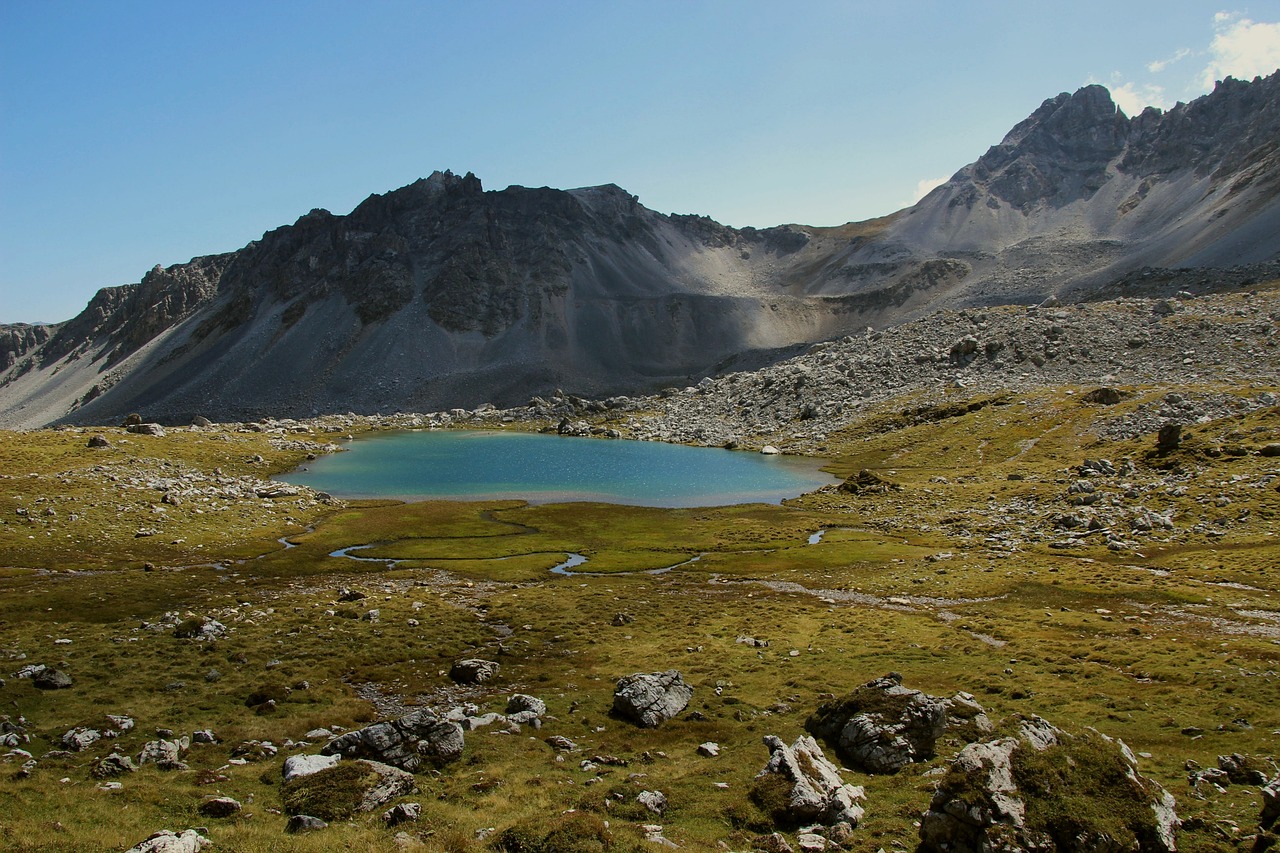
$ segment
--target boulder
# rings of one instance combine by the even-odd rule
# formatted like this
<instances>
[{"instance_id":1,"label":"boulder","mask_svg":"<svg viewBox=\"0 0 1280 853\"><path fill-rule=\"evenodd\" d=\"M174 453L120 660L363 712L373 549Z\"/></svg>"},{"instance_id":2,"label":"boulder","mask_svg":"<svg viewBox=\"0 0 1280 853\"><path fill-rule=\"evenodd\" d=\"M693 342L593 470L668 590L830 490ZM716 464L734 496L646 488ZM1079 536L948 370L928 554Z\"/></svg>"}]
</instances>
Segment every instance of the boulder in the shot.
<instances>
[{"instance_id":1,"label":"boulder","mask_svg":"<svg viewBox=\"0 0 1280 853\"><path fill-rule=\"evenodd\" d=\"M381 814L381 818L386 826L393 827L408 822L417 822L421 816L421 805L417 803L400 803Z\"/></svg>"},{"instance_id":2,"label":"boulder","mask_svg":"<svg viewBox=\"0 0 1280 853\"><path fill-rule=\"evenodd\" d=\"M497 674L501 666L497 662L479 659L465 659L457 661L452 665L449 676L454 681L459 684L478 684L487 681Z\"/></svg>"},{"instance_id":3,"label":"boulder","mask_svg":"<svg viewBox=\"0 0 1280 853\"><path fill-rule=\"evenodd\" d=\"M181 754L186 751L185 738L178 740L169 740L161 739L147 742L138 755L137 762L139 766L153 763L161 770L183 770L188 769L187 765L180 760Z\"/></svg>"},{"instance_id":4,"label":"boulder","mask_svg":"<svg viewBox=\"0 0 1280 853\"><path fill-rule=\"evenodd\" d=\"M242 807L240 803L231 797L215 797L202 802L198 809L199 813L206 816L216 818L224 818L232 816L241 811Z\"/></svg>"},{"instance_id":5,"label":"boulder","mask_svg":"<svg viewBox=\"0 0 1280 853\"><path fill-rule=\"evenodd\" d=\"M416 786L414 776L410 773L380 762L358 759L351 761L343 761L333 767L283 783L281 794L287 812L293 814L310 814L327 821L344 820L357 813L373 811L400 797L415 792Z\"/></svg>"},{"instance_id":6,"label":"boulder","mask_svg":"<svg viewBox=\"0 0 1280 853\"><path fill-rule=\"evenodd\" d=\"M508 715L531 712L535 717L540 717L546 714L547 708L544 700L525 694L514 694L509 699L505 711Z\"/></svg>"},{"instance_id":7,"label":"boulder","mask_svg":"<svg viewBox=\"0 0 1280 853\"><path fill-rule=\"evenodd\" d=\"M211 841L192 828L179 834L168 830L163 830L156 833L129 849L126 853L198 853L206 847L212 845Z\"/></svg>"},{"instance_id":8,"label":"boulder","mask_svg":"<svg viewBox=\"0 0 1280 853\"><path fill-rule=\"evenodd\" d=\"M686 707L693 694L693 688L685 682L680 672L674 669L655 673L636 673L622 678L617 682L614 694L613 711L623 718L634 722L643 727L655 727L678 714Z\"/></svg>"},{"instance_id":9,"label":"boulder","mask_svg":"<svg viewBox=\"0 0 1280 853\"><path fill-rule=\"evenodd\" d=\"M1178 824L1172 796L1158 784L1138 774L1134 754L1122 743L1092 730L1073 737L1036 716L1022 720L1017 736L970 744L962 750L939 783L920 825L920 853L990 850L1041 850L1166 853L1174 850L1174 831Z\"/></svg>"},{"instance_id":10,"label":"boulder","mask_svg":"<svg viewBox=\"0 0 1280 853\"><path fill-rule=\"evenodd\" d=\"M225 625L207 616L195 616L184 620L174 627L173 635L178 638L195 640L201 642L214 640L226 636L228 631Z\"/></svg>"},{"instance_id":11,"label":"boulder","mask_svg":"<svg viewBox=\"0 0 1280 853\"><path fill-rule=\"evenodd\" d=\"M108 439L104 435L96 434L88 438L87 447L92 448L110 448L111 445Z\"/></svg>"},{"instance_id":12,"label":"boulder","mask_svg":"<svg viewBox=\"0 0 1280 853\"><path fill-rule=\"evenodd\" d=\"M636 796L635 801L652 813L661 816L666 809L668 802L667 798L661 791L655 791L646 790L641 792Z\"/></svg>"},{"instance_id":13,"label":"boulder","mask_svg":"<svg viewBox=\"0 0 1280 853\"><path fill-rule=\"evenodd\" d=\"M863 685L844 698L823 704L806 722L806 730L833 745L840 756L856 769L875 774L893 774L912 762L932 758L936 741L947 729L954 702L902 686L902 677L895 672ZM981 715L981 708L967 696L960 709L968 720ZM954 721L958 727L963 721L957 717Z\"/></svg>"},{"instance_id":14,"label":"boulder","mask_svg":"<svg viewBox=\"0 0 1280 853\"><path fill-rule=\"evenodd\" d=\"M425 765L442 766L460 758L464 747L463 728L456 722L441 719L423 708L396 720L380 722L342 735L329 742L320 752L324 755L339 755L349 758L365 758L391 765L411 773L416 772Z\"/></svg>"},{"instance_id":15,"label":"boulder","mask_svg":"<svg viewBox=\"0 0 1280 853\"><path fill-rule=\"evenodd\" d=\"M312 774L336 765L341 759L341 755L297 755L288 757L285 761L282 770L284 783L293 779Z\"/></svg>"},{"instance_id":16,"label":"boulder","mask_svg":"<svg viewBox=\"0 0 1280 853\"><path fill-rule=\"evenodd\" d=\"M1260 828L1270 831L1280 817L1280 774L1278 774L1262 788L1261 793L1263 805L1260 813L1259 822Z\"/></svg>"},{"instance_id":17,"label":"boulder","mask_svg":"<svg viewBox=\"0 0 1280 853\"><path fill-rule=\"evenodd\" d=\"M110 754L94 763L90 771L92 776L97 779L106 779L134 772L139 768L130 757L116 752Z\"/></svg>"},{"instance_id":18,"label":"boulder","mask_svg":"<svg viewBox=\"0 0 1280 853\"><path fill-rule=\"evenodd\" d=\"M32 682L35 687L42 690L53 690L70 688L74 683L72 677L61 670L50 668L45 668L32 676Z\"/></svg>"},{"instance_id":19,"label":"boulder","mask_svg":"<svg viewBox=\"0 0 1280 853\"><path fill-rule=\"evenodd\" d=\"M778 823L788 826L815 824L832 825L844 822L856 827L865 812L861 804L866 799L863 787L846 784L813 737L801 736L789 747L777 736L769 735L763 739L770 752L770 758L762 771L756 776L751 789L752 799Z\"/></svg>"},{"instance_id":20,"label":"boulder","mask_svg":"<svg viewBox=\"0 0 1280 853\"><path fill-rule=\"evenodd\" d=\"M291 815L286 824L285 832L291 834L296 834L306 832L315 831L327 828L328 823L322 819L312 816L303 814Z\"/></svg>"},{"instance_id":21,"label":"boulder","mask_svg":"<svg viewBox=\"0 0 1280 853\"><path fill-rule=\"evenodd\" d=\"M128 433L158 437L164 437L167 433L159 423L139 423L126 426Z\"/></svg>"}]
</instances>

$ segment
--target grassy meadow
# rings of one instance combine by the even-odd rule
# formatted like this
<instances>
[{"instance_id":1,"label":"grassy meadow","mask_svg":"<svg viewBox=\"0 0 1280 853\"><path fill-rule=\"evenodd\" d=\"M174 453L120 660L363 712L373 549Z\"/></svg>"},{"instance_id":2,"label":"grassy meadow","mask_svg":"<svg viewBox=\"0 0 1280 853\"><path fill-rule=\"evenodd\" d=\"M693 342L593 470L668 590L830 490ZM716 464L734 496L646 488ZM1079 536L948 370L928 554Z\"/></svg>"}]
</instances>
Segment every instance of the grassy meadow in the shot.
<instances>
[{"instance_id":1,"label":"grassy meadow","mask_svg":"<svg viewBox=\"0 0 1280 853\"><path fill-rule=\"evenodd\" d=\"M826 437L821 453L841 478L869 469L892 488L854 492L832 487L777 505L662 510L594 504L328 502L305 495L254 496L248 485L298 465L308 451L268 433L217 428L144 436L113 429L0 433L0 714L24 720L36 766L24 775L21 756L0 759L0 848L18 851L124 850L159 829L206 828L218 851L396 850L398 842L426 850L482 851L499 835L544 838L557 827L577 827L542 850L650 850L639 825L657 822L667 838L690 850L745 850L772 825L747 792L768 757L762 736L794 740L819 703L892 670L930 694L972 693L995 721L1036 714L1069 731L1091 726L1132 746L1145 772L1178 798L1180 851L1236 851L1254 831L1261 798L1248 785L1197 794L1187 786L1187 761L1213 767L1219 754L1242 753L1274 774L1280 721L1280 460L1261 451L1280 440L1280 407L1241 407L1187 429L1181 448L1158 454L1154 431L1116 439L1110 426L1144 412L1171 388L1132 388L1118 405L1085 403L1086 388L1061 388L935 405L903 398ZM315 727L356 727L423 704L444 708L467 700L499 713L512 692L536 694L549 705L542 730L468 732L463 760L417 778L423 819L391 830L367 813L312 834L286 835L280 767ZM912 849L940 769L963 744L950 741L933 761L890 776L844 775L867 789L866 818L848 845L851 850ZM625 674L678 668L696 689L687 713L652 731L609 716L614 681ZM146 766L103 791L90 768L112 749L135 755L157 730L213 730L221 742L192 746L179 772ZM132 716L137 728L86 750L44 757L71 727L96 724L106 713ZM144 627L171 612L217 618L230 635L203 643ZM452 661L477 656L502 663L495 680L463 689L447 678ZM1086 459L1106 459L1125 472L1093 478L1102 496L1085 505L1071 489ZM69 690L43 691L12 674L31 662L63 669L76 680ZM245 808L231 819L202 816L198 805L215 794L237 798ZM1177 388L1178 393L1254 398L1275 388ZM641 790L662 790L670 804L660 818L634 802ZM587 557L575 576L550 573L570 552ZM566 735L580 748L559 757L543 739ZM578 763L596 755L625 760L588 773ZM1145 510L1171 523L1134 528ZM275 756L244 747L248 741L271 741ZM721 745L718 758L696 754L706 740ZM86 447L93 433L106 435L110 448ZM341 589L365 594L360 601L339 601Z\"/></svg>"}]
</instances>

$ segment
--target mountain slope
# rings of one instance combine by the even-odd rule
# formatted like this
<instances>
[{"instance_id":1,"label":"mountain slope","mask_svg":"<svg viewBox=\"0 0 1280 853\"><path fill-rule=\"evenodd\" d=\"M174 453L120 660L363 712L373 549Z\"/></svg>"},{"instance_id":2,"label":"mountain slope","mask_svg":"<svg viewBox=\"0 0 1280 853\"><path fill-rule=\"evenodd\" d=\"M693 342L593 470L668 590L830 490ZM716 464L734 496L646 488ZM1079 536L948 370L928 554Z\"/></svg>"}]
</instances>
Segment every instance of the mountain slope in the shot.
<instances>
[{"instance_id":1,"label":"mountain slope","mask_svg":"<svg viewBox=\"0 0 1280 853\"><path fill-rule=\"evenodd\" d=\"M1125 117L1099 85L1049 99L995 146L913 207L887 218L835 228L730 229L704 217L657 214L614 185L565 191L516 187L486 193L477 178L444 172L365 201L345 217L318 209L240 250L149 272L139 284L101 290L79 316L56 327L1 327L0 427L117 420L131 410L174 421L200 414L227 420L352 409L365 412L516 403L557 386L594 396L650 390L867 326L899 323L942 307L1085 297L1143 267L1223 267L1280 260L1280 73L1250 82L1226 80L1209 95L1168 111Z\"/></svg>"}]
</instances>

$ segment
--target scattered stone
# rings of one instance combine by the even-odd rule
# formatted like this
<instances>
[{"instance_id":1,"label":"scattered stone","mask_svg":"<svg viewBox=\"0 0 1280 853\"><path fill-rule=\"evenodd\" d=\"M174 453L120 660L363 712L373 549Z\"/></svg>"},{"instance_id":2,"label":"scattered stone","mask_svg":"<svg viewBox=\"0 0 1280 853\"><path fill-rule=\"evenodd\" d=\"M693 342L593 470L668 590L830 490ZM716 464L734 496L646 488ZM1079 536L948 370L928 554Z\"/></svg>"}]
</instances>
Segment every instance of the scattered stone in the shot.
<instances>
[{"instance_id":1,"label":"scattered stone","mask_svg":"<svg viewBox=\"0 0 1280 853\"><path fill-rule=\"evenodd\" d=\"M1173 452L1180 447L1183 437L1183 429L1180 423L1167 423L1161 426L1157 435L1156 448L1157 453L1166 454Z\"/></svg>"},{"instance_id":2,"label":"scattered stone","mask_svg":"<svg viewBox=\"0 0 1280 853\"><path fill-rule=\"evenodd\" d=\"M177 624L173 631L173 636L182 639L190 639L200 642L210 641L227 636L228 630L225 625L207 616L193 616Z\"/></svg>"},{"instance_id":3,"label":"scattered stone","mask_svg":"<svg viewBox=\"0 0 1280 853\"><path fill-rule=\"evenodd\" d=\"M718 757L720 753L720 747L718 743L712 742L704 742L697 747L697 754L704 757Z\"/></svg>"},{"instance_id":4,"label":"scattered stone","mask_svg":"<svg viewBox=\"0 0 1280 853\"><path fill-rule=\"evenodd\" d=\"M112 446L108 439L104 435L96 434L88 438L87 447L92 448L109 448Z\"/></svg>"},{"instance_id":5,"label":"scattered stone","mask_svg":"<svg viewBox=\"0 0 1280 853\"><path fill-rule=\"evenodd\" d=\"M193 743L210 745L219 743L221 741L212 730L205 729L193 732L191 739Z\"/></svg>"},{"instance_id":6,"label":"scattered stone","mask_svg":"<svg viewBox=\"0 0 1280 853\"><path fill-rule=\"evenodd\" d=\"M506 714L511 715L523 713L531 713L536 717L545 716L547 709L545 702L537 697L525 694L515 694L510 697L506 706Z\"/></svg>"},{"instance_id":7,"label":"scattered stone","mask_svg":"<svg viewBox=\"0 0 1280 853\"><path fill-rule=\"evenodd\" d=\"M448 676L455 682L461 684L479 684L489 680L497 674L501 666L497 662L479 659L465 659L456 661L452 666Z\"/></svg>"},{"instance_id":8,"label":"scattered stone","mask_svg":"<svg viewBox=\"0 0 1280 853\"><path fill-rule=\"evenodd\" d=\"M163 437L167 434L165 430L159 423L139 423L137 424L131 424L126 427L127 432L134 434L145 435L156 437Z\"/></svg>"},{"instance_id":9,"label":"scattered stone","mask_svg":"<svg viewBox=\"0 0 1280 853\"><path fill-rule=\"evenodd\" d=\"M856 474L849 476L839 487L841 491L857 495L869 494L874 495L881 495L901 490L901 486L886 479L867 469L862 469Z\"/></svg>"},{"instance_id":10,"label":"scattered stone","mask_svg":"<svg viewBox=\"0 0 1280 853\"><path fill-rule=\"evenodd\" d=\"M551 748L557 752L569 752L574 751L579 747L576 743L568 738L561 735L553 735L544 740Z\"/></svg>"},{"instance_id":11,"label":"scattered stone","mask_svg":"<svg viewBox=\"0 0 1280 853\"><path fill-rule=\"evenodd\" d=\"M1262 788L1261 793L1263 803L1259 818L1259 825L1264 830L1270 831L1280 817L1280 772Z\"/></svg>"},{"instance_id":12,"label":"scattered stone","mask_svg":"<svg viewBox=\"0 0 1280 853\"><path fill-rule=\"evenodd\" d=\"M769 835L756 836L752 841L752 848L763 853L796 853L782 833L775 832Z\"/></svg>"},{"instance_id":13,"label":"scattered stone","mask_svg":"<svg viewBox=\"0 0 1280 853\"><path fill-rule=\"evenodd\" d=\"M778 737L769 734L763 741L770 750L770 758L762 771L755 777L751 791L752 799L777 822L784 825L801 825L815 823L830 825L841 822L856 826L862 819L864 812L865 789L844 783L836 767L827 760L820 747L812 737L802 735L789 747Z\"/></svg>"},{"instance_id":14,"label":"scattered stone","mask_svg":"<svg viewBox=\"0 0 1280 853\"><path fill-rule=\"evenodd\" d=\"M621 678L617 683L614 694L613 711L620 716L644 727L655 727L683 711L693 694L693 688L685 682L680 672L674 669L655 673L637 673Z\"/></svg>"},{"instance_id":15,"label":"scattered stone","mask_svg":"<svg viewBox=\"0 0 1280 853\"><path fill-rule=\"evenodd\" d=\"M613 618L611 624L616 627L620 627L634 623L634 617L632 614L624 612L617 612Z\"/></svg>"},{"instance_id":16,"label":"scattered stone","mask_svg":"<svg viewBox=\"0 0 1280 853\"><path fill-rule=\"evenodd\" d=\"M147 742L138 755L137 762L139 766L152 763L162 770L185 770L190 768L180 760L181 754L186 751L186 738L171 740L160 739Z\"/></svg>"}]
</instances>

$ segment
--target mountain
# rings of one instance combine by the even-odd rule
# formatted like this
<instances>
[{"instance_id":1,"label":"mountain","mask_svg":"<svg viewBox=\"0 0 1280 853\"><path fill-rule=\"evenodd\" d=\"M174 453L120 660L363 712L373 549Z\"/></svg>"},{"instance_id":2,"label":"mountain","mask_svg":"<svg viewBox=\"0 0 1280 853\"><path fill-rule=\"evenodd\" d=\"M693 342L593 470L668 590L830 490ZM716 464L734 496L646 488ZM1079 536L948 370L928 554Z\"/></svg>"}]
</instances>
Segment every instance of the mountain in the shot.
<instances>
[{"instance_id":1,"label":"mountain","mask_svg":"<svg viewBox=\"0 0 1280 853\"><path fill-rule=\"evenodd\" d=\"M1274 264L1280 254L1280 72L1248 82L1228 79L1196 101L1128 118L1100 85L1051 98L986 153L909 209L883 218L837 227L728 228L705 217L658 214L613 184L565 191L514 186L486 193L475 176L439 172L393 192L369 197L345 217L317 209L238 251L151 271L137 284L102 289L76 318L55 326L0 326L0 427L114 421L133 411L176 422L198 414L228 420L349 410L368 412L516 403L559 386L591 397L642 391L767 362L806 344L870 325L898 324L942 307L1096 297L1156 268L1195 269Z\"/></svg>"}]
</instances>

